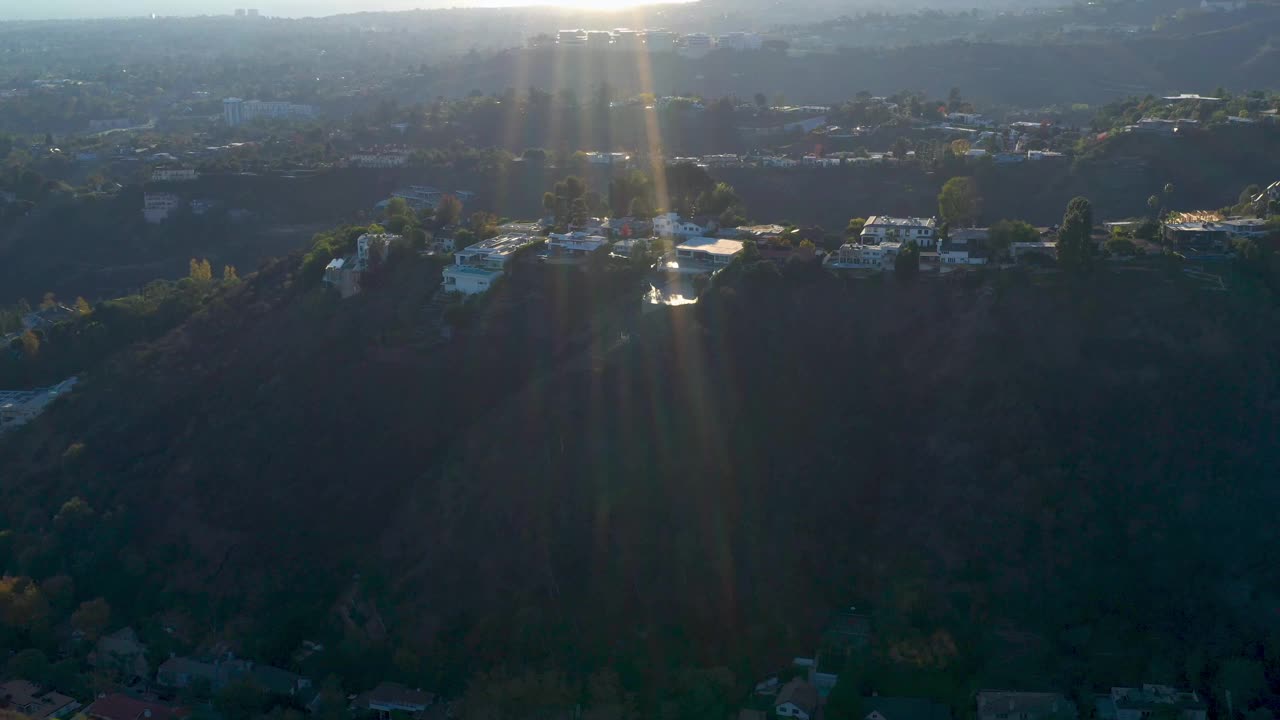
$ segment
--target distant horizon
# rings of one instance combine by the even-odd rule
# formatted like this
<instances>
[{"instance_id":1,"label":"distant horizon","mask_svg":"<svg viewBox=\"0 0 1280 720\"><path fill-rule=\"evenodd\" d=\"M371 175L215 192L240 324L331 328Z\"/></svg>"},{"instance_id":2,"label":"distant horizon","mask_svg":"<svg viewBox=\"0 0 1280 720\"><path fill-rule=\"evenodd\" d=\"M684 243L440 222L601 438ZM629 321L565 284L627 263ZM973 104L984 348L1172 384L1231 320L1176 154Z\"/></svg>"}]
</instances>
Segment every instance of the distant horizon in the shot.
<instances>
[{"instance_id":1,"label":"distant horizon","mask_svg":"<svg viewBox=\"0 0 1280 720\"><path fill-rule=\"evenodd\" d=\"M23 3L0 11L0 22L54 20L126 19L130 18L231 16L239 8L256 8L262 16L295 19L312 17L317 18L366 12L397 12L419 10L545 7L551 9L588 12L611 12L642 6L694 3L699 0L390 0L378 0L377 5L359 0L271 0L261 3L251 0L215 0L211 3L200 0L122 0L108 4L90 3L85 0L47 0L41 3Z\"/></svg>"}]
</instances>

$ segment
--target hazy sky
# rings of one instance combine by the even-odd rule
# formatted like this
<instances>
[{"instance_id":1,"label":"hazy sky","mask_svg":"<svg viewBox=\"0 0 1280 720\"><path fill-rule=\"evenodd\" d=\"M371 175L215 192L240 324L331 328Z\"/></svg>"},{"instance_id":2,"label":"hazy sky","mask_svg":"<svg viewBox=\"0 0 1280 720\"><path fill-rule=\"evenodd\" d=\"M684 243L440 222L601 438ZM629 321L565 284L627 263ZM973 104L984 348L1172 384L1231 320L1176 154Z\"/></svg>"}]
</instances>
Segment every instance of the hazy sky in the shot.
<instances>
[{"instance_id":1,"label":"hazy sky","mask_svg":"<svg viewBox=\"0 0 1280 720\"><path fill-rule=\"evenodd\" d=\"M605 7L620 4L620 0L105 0L0 0L0 20L103 17L142 16L152 14L174 16L229 14L238 7L258 7L263 15L292 17L318 16L365 11L405 10L417 8L533 5L560 5L582 7ZM642 4L634 0L628 0L625 4Z\"/></svg>"}]
</instances>

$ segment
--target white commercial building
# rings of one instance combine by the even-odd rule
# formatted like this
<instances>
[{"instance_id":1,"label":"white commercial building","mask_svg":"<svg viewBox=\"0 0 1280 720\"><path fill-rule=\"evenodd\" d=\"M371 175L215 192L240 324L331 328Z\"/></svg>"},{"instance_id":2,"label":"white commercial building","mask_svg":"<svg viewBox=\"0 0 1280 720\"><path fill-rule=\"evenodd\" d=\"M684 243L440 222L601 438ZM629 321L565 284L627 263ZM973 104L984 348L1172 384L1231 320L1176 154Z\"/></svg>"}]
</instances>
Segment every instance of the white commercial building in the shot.
<instances>
[{"instance_id":1,"label":"white commercial building","mask_svg":"<svg viewBox=\"0 0 1280 720\"><path fill-rule=\"evenodd\" d=\"M628 29L616 29L613 34L613 49L624 51L638 51L644 49L644 37L640 32Z\"/></svg>"},{"instance_id":2,"label":"white commercial building","mask_svg":"<svg viewBox=\"0 0 1280 720\"><path fill-rule=\"evenodd\" d=\"M665 30L648 30L645 34L645 45L648 52L671 52L675 50L675 36L672 32Z\"/></svg>"},{"instance_id":3,"label":"white commercial building","mask_svg":"<svg viewBox=\"0 0 1280 720\"><path fill-rule=\"evenodd\" d=\"M485 240L455 253L455 263L443 268L443 286L446 291L471 295L487 292L498 279L503 276L517 253L542 241L538 236L523 234L508 234Z\"/></svg>"},{"instance_id":4,"label":"white commercial building","mask_svg":"<svg viewBox=\"0 0 1280 720\"><path fill-rule=\"evenodd\" d=\"M258 118L293 119L303 119L315 117L316 112L313 106L280 101L244 100L232 97L223 100L224 120L229 127L236 127Z\"/></svg>"},{"instance_id":5,"label":"white commercial building","mask_svg":"<svg viewBox=\"0 0 1280 720\"><path fill-rule=\"evenodd\" d=\"M683 45L680 49L680 54L692 58L700 58L705 56L715 49L715 41L710 35L703 33L694 33L683 37Z\"/></svg>"},{"instance_id":6,"label":"white commercial building","mask_svg":"<svg viewBox=\"0 0 1280 720\"><path fill-rule=\"evenodd\" d=\"M613 36L609 31L597 30L587 31L586 42L586 46L591 49L602 50L606 50L610 49L613 41Z\"/></svg>"},{"instance_id":7,"label":"white commercial building","mask_svg":"<svg viewBox=\"0 0 1280 720\"><path fill-rule=\"evenodd\" d=\"M144 203L143 214L146 222L154 224L160 223L168 219L180 206L180 199L175 193L144 193Z\"/></svg>"},{"instance_id":8,"label":"white commercial building","mask_svg":"<svg viewBox=\"0 0 1280 720\"><path fill-rule=\"evenodd\" d=\"M887 216L872 216L867 221L861 234L861 239L864 244L873 244L888 240L894 240L902 242L914 241L921 247L933 243L936 229L936 220L932 218L898 218Z\"/></svg>"},{"instance_id":9,"label":"white commercial building","mask_svg":"<svg viewBox=\"0 0 1280 720\"><path fill-rule=\"evenodd\" d=\"M557 35L557 45L560 47L566 47L581 48L587 46L587 31L580 29L575 29L571 30L560 30Z\"/></svg>"},{"instance_id":10,"label":"white commercial building","mask_svg":"<svg viewBox=\"0 0 1280 720\"><path fill-rule=\"evenodd\" d=\"M51 402L61 395L68 393L77 382L77 377L72 377L52 387L23 391L0 391L0 433L24 425L40 415Z\"/></svg>"}]
</instances>

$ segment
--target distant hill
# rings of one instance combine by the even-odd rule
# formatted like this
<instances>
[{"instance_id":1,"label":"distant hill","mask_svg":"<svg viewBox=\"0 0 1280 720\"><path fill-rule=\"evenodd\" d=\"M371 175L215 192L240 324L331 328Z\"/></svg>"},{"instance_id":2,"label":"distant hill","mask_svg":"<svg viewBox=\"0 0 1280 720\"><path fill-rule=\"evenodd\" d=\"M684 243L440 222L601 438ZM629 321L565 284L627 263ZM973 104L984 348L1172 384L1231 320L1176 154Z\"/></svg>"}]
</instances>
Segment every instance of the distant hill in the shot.
<instances>
[{"instance_id":1,"label":"distant hill","mask_svg":"<svg viewBox=\"0 0 1280 720\"><path fill-rule=\"evenodd\" d=\"M642 62L613 54L597 57L587 53L558 54L551 50L513 50L481 62L470 58L418 88L405 88L423 101L440 94L460 97L474 89L500 93L509 88L573 89L583 98L604 81L623 93L727 95L749 98L755 93L782 94L792 103L823 103L864 91L885 95L904 89L921 90L935 97L945 97L950 88L960 86L968 97L981 102L1025 106L1082 103L1100 104L1125 96L1223 87L1238 91L1278 87L1271 69L1280 58L1272 40L1280 28L1280 8L1261 6L1239 14L1238 23L1225 29L1072 43L1013 44L997 42L959 42L885 49L843 50L833 54L790 57L774 52L720 52L699 60L657 55Z\"/></svg>"}]
</instances>

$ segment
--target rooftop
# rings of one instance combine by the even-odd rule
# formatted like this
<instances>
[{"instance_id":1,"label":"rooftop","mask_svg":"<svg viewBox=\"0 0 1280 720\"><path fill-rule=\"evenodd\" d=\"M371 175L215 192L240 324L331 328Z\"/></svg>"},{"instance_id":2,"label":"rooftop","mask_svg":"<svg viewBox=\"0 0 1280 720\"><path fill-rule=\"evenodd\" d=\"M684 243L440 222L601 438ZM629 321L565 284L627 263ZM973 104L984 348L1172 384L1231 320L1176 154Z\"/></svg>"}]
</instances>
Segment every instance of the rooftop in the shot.
<instances>
[{"instance_id":1,"label":"rooftop","mask_svg":"<svg viewBox=\"0 0 1280 720\"><path fill-rule=\"evenodd\" d=\"M1135 709L1152 708L1163 705L1172 705L1188 709L1203 709L1207 707L1194 691L1185 691L1162 685L1146 684L1139 688L1112 687L1111 696L1118 708Z\"/></svg>"},{"instance_id":2,"label":"rooftop","mask_svg":"<svg viewBox=\"0 0 1280 720\"><path fill-rule=\"evenodd\" d=\"M742 242L728 239L699 237L701 238L691 238L678 246L676 250L684 250L702 252L714 255L731 256L741 252L744 246Z\"/></svg>"},{"instance_id":3,"label":"rooftop","mask_svg":"<svg viewBox=\"0 0 1280 720\"><path fill-rule=\"evenodd\" d=\"M520 233L505 234L479 242L464 249L459 253L476 254L485 254L502 257L510 255L523 248L541 241L541 237Z\"/></svg>"},{"instance_id":4,"label":"rooftop","mask_svg":"<svg viewBox=\"0 0 1280 720\"><path fill-rule=\"evenodd\" d=\"M877 215L869 218L865 223L865 227L876 226L905 227L924 227L933 228L936 224L936 218L901 218Z\"/></svg>"},{"instance_id":5,"label":"rooftop","mask_svg":"<svg viewBox=\"0 0 1280 720\"><path fill-rule=\"evenodd\" d=\"M461 274L488 277L498 276L503 271L497 270L491 270L480 266L458 265L447 265L444 270L444 274Z\"/></svg>"}]
</instances>

